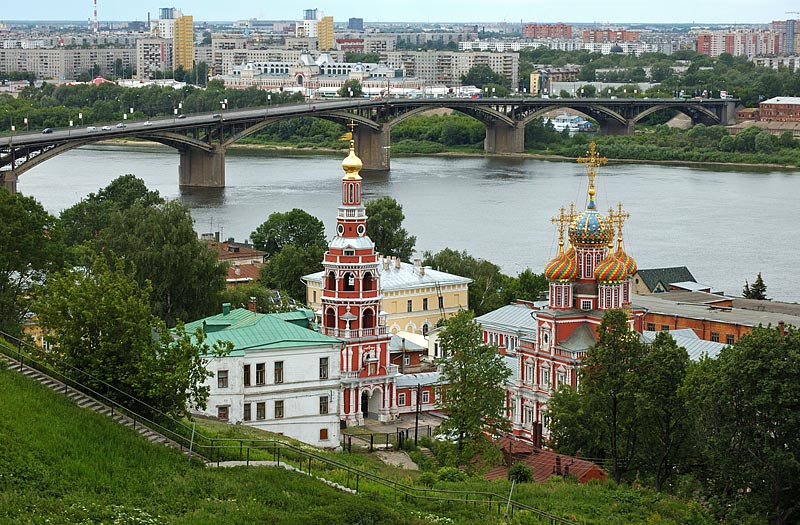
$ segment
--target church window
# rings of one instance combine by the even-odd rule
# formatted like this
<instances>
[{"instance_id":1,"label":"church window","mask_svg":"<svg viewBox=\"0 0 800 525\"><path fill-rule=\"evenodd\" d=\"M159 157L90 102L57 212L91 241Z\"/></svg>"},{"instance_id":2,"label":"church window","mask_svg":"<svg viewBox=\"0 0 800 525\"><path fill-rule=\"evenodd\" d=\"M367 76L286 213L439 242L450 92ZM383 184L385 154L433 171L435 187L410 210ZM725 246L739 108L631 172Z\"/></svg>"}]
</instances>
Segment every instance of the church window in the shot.
<instances>
[{"instance_id":1,"label":"church window","mask_svg":"<svg viewBox=\"0 0 800 525\"><path fill-rule=\"evenodd\" d=\"M335 328L335 316L334 309L332 308L328 308L326 312L325 325L328 328Z\"/></svg>"},{"instance_id":2,"label":"church window","mask_svg":"<svg viewBox=\"0 0 800 525\"><path fill-rule=\"evenodd\" d=\"M591 301L589 300L582 300L581 303L581 309L584 310L591 310L592 308Z\"/></svg>"},{"instance_id":3,"label":"church window","mask_svg":"<svg viewBox=\"0 0 800 525\"><path fill-rule=\"evenodd\" d=\"M522 424L526 426L530 426L533 422L533 412L532 407L528 406L525 406L524 411Z\"/></svg>"},{"instance_id":4,"label":"church window","mask_svg":"<svg viewBox=\"0 0 800 525\"><path fill-rule=\"evenodd\" d=\"M329 272L327 278L327 284L326 288L329 290L334 291L336 290L336 280L334 272Z\"/></svg>"},{"instance_id":5,"label":"church window","mask_svg":"<svg viewBox=\"0 0 800 525\"><path fill-rule=\"evenodd\" d=\"M363 328L369 329L374 328L375 324L375 317L372 309L365 309L363 316Z\"/></svg>"},{"instance_id":6,"label":"church window","mask_svg":"<svg viewBox=\"0 0 800 525\"><path fill-rule=\"evenodd\" d=\"M343 291L354 291L355 277L353 273L349 272L344 275L344 280Z\"/></svg>"},{"instance_id":7,"label":"church window","mask_svg":"<svg viewBox=\"0 0 800 525\"><path fill-rule=\"evenodd\" d=\"M354 184L349 184L349 197L348 201L351 203L355 202L354 201Z\"/></svg>"},{"instance_id":8,"label":"church window","mask_svg":"<svg viewBox=\"0 0 800 525\"><path fill-rule=\"evenodd\" d=\"M546 368L542 368L541 371L541 385L545 388L549 389L550 383L550 370Z\"/></svg>"},{"instance_id":9,"label":"church window","mask_svg":"<svg viewBox=\"0 0 800 525\"><path fill-rule=\"evenodd\" d=\"M590 253L586 253L585 256L584 274L583 277L587 278L591 278L592 276L592 258Z\"/></svg>"},{"instance_id":10,"label":"church window","mask_svg":"<svg viewBox=\"0 0 800 525\"><path fill-rule=\"evenodd\" d=\"M398 396L398 405L401 406L405 406L406 404L406 394L404 393L399 393Z\"/></svg>"},{"instance_id":11,"label":"church window","mask_svg":"<svg viewBox=\"0 0 800 525\"><path fill-rule=\"evenodd\" d=\"M534 376L534 368L533 363L526 363L525 368L525 375L524 382L530 384L533 382Z\"/></svg>"},{"instance_id":12,"label":"church window","mask_svg":"<svg viewBox=\"0 0 800 525\"><path fill-rule=\"evenodd\" d=\"M556 289L556 306L563 306L563 290L561 286L557 286Z\"/></svg>"},{"instance_id":13,"label":"church window","mask_svg":"<svg viewBox=\"0 0 800 525\"><path fill-rule=\"evenodd\" d=\"M372 275L370 272L366 272L363 277L362 282L362 286L364 291L369 291L373 290L374 282Z\"/></svg>"}]
</instances>

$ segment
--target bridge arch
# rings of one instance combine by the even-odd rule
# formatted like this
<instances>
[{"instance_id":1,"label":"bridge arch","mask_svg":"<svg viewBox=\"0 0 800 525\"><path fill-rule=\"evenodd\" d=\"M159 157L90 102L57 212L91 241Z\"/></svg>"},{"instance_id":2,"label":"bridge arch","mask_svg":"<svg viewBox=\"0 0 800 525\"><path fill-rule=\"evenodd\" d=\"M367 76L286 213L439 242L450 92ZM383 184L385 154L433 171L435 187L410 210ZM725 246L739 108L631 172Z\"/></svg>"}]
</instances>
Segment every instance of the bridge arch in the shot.
<instances>
[{"instance_id":1,"label":"bridge arch","mask_svg":"<svg viewBox=\"0 0 800 525\"><path fill-rule=\"evenodd\" d=\"M700 103L696 104L687 104L684 102L679 103L677 102L674 104L657 107L653 106L646 109L637 114L633 119L634 122L638 122L650 115L662 109L674 109L690 118L693 123L702 123L708 125L717 125L722 123L720 118L715 112L704 106Z\"/></svg>"}]
</instances>

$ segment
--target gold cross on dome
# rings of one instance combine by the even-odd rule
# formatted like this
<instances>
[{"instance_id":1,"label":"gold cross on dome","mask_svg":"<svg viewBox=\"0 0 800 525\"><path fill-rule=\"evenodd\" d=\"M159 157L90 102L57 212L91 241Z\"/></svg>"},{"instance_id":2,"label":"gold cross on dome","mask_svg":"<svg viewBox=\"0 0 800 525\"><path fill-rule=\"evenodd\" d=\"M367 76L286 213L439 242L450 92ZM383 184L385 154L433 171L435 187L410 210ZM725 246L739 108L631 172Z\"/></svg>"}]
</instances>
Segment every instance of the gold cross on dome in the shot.
<instances>
[{"instance_id":1,"label":"gold cross on dome","mask_svg":"<svg viewBox=\"0 0 800 525\"><path fill-rule=\"evenodd\" d=\"M630 214L623 211L622 204L623 203L619 202L617 208L616 213L613 208L609 209L609 218L611 222L616 224L620 242L622 239L622 232L623 226L625 221L630 218Z\"/></svg>"},{"instance_id":2,"label":"gold cross on dome","mask_svg":"<svg viewBox=\"0 0 800 525\"><path fill-rule=\"evenodd\" d=\"M559 245L561 249L563 249L564 239L564 233L567 225L572 219L572 209L568 215L564 206L560 207L560 214L556 217L552 217L550 221L554 224L558 223L559 237Z\"/></svg>"},{"instance_id":3,"label":"gold cross on dome","mask_svg":"<svg viewBox=\"0 0 800 525\"><path fill-rule=\"evenodd\" d=\"M592 202L595 193L594 182L597 173L596 172L597 168L607 163L607 158L600 156L596 151L594 142L590 142L590 150L586 152L586 156L577 158L577 162L585 165L589 179L589 195Z\"/></svg>"},{"instance_id":4,"label":"gold cross on dome","mask_svg":"<svg viewBox=\"0 0 800 525\"><path fill-rule=\"evenodd\" d=\"M346 125L350 130L351 135L357 126L354 121L354 120L350 119L352 120Z\"/></svg>"}]
</instances>

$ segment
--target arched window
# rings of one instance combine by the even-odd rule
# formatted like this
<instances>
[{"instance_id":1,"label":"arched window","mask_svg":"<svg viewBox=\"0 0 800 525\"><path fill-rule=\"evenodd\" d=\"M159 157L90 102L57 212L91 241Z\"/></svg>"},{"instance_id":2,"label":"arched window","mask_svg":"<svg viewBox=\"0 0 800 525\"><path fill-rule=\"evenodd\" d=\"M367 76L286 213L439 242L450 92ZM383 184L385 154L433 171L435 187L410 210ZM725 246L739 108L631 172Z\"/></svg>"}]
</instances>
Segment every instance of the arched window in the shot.
<instances>
[{"instance_id":1,"label":"arched window","mask_svg":"<svg viewBox=\"0 0 800 525\"><path fill-rule=\"evenodd\" d=\"M351 272L347 272L344 277L343 291L354 291L355 287L355 275Z\"/></svg>"},{"instance_id":2,"label":"arched window","mask_svg":"<svg viewBox=\"0 0 800 525\"><path fill-rule=\"evenodd\" d=\"M585 253L584 275L582 275L586 278L591 278L592 276L592 267L593 269L592 261L592 257L591 253Z\"/></svg>"},{"instance_id":3,"label":"arched window","mask_svg":"<svg viewBox=\"0 0 800 525\"><path fill-rule=\"evenodd\" d=\"M373 310L369 309L366 309L363 314L363 328L367 329L374 328L375 324L375 318Z\"/></svg>"},{"instance_id":4,"label":"arched window","mask_svg":"<svg viewBox=\"0 0 800 525\"><path fill-rule=\"evenodd\" d=\"M427 336L429 332L429 326L427 323L422 326L422 334L423 336Z\"/></svg>"},{"instance_id":5,"label":"arched window","mask_svg":"<svg viewBox=\"0 0 800 525\"><path fill-rule=\"evenodd\" d=\"M372 291L374 284L374 280L371 272L366 272L362 279L362 287L363 291Z\"/></svg>"},{"instance_id":6,"label":"arched window","mask_svg":"<svg viewBox=\"0 0 800 525\"><path fill-rule=\"evenodd\" d=\"M335 312L333 308L328 308L326 312L325 319L325 326L328 328L335 328L335 321L336 323L335 316Z\"/></svg>"},{"instance_id":7,"label":"arched window","mask_svg":"<svg viewBox=\"0 0 800 525\"><path fill-rule=\"evenodd\" d=\"M326 289L328 290L335 291L336 289L336 280L334 271L327 274L327 282Z\"/></svg>"}]
</instances>

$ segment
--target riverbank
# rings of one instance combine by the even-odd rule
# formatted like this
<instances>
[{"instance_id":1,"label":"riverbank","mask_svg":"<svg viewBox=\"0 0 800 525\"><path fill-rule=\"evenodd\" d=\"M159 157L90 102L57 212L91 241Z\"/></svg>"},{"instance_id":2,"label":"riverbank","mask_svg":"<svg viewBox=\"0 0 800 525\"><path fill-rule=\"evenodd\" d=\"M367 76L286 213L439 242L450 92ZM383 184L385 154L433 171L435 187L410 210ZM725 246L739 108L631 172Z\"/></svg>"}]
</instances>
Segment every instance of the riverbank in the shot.
<instances>
[{"instance_id":1,"label":"riverbank","mask_svg":"<svg viewBox=\"0 0 800 525\"><path fill-rule=\"evenodd\" d=\"M609 157L608 161L612 163L625 164L646 164L670 166L722 167L765 168L787 170L798 170L797 166L789 164L771 163L737 162L702 161L683 160L677 159L672 160L615 158ZM396 157L460 157L464 158L473 157L499 157L542 160L564 162L575 162L575 157L563 155L527 152L504 154L477 152L455 151L445 151L434 153L405 153L393 155ZM335 153L343 151L344 147L340 148L321 147L315 148L301 148L284 144L249 144L234 144L228 148L232 151L291 151L301 153ZM134 139L111 139L98 142L100 144L131 146L160 147L164 145L154 141Z\"/></svg>"}]
</instances>

